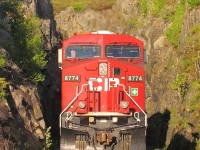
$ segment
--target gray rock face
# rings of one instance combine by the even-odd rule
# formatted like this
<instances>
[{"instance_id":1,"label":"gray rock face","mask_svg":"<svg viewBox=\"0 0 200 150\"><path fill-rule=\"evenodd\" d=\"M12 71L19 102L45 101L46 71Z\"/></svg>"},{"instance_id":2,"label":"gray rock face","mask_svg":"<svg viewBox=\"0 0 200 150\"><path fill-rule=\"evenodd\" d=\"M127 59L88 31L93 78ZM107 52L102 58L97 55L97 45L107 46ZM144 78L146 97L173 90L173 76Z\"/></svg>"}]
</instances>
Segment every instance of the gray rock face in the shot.
<instances>
[{"instance_id":1,"label":"gray rock face","mask_svg":"<svg viewBox=\"0 0 200 150\"><path fill-rule=\"evenodd\" d=\"M51 0L37 0L37 4L36 7L37 7L39 12L37 13L42 16L43 19L53 19L53 11L52 7Z\"/></svg>"},{"instance_id":2,"label":"gray rock face","mask_svg":"<svg viewBox=\"0 0 200 150\"><path fill-rule=\"evenodd\" d=\"M7 78L5 80L9 82L9 86L7 90L8 97L7 100L0 103L0 125L5 122L11 130L4 133L11 136L18 142L17 146L24 150L24 147L32 149L36 149L40 146L39 139L44 139L45 137L46 123L44 119L44 115L43 110L41 103L41 98L39 95L39 91L37 86L25 79L23 73L19 67L13 62L11 57L7 50L9 48L15 48L14 43L12 36L12 33L10 33L10 27L12 20L8 15L0 13L0 55L5 55L6 65L4 69L0 70L0 77ZM40 16L44 18L41 24L41 30L43 33L45 40L45 50L52 50L52 47L55 46L56 40L54 35L53 22L53 16L51 4L49 0L40 0L36 1L34 0L32 1L28 1L23 3L22 8L24 13L24 17L35 15ZM0 1L0 10L4 7L2 6ZM38 15L38 11L40 14ZM0 148L1 150L1 143ZM27 143L27 145L24 144Z\"/></svg>"},{"instance_id":3,"label":"gray rock face","mask_svg":"<svg viewBox=\"0 0 200 150\"><path fill-rule=\"evenodd\" d=\"M53 11L52 6L50 0L32 0L30 1L25 2L27 3L23 3L25 4L27 8L25 9L29 9L28 11L30 10L31 11L33 15L38 15L44 19L52 19L53 17L53 13L52 9Z\"/></svg>"},{"instance_id":4,"label":"gray rock face","mask_svg":"<svg viewBox=\"0 0 200 150\"><path fill-rule=\"evenodd\" d=\"M12 43L12 39L13 40L9 33L4 30L0 28L0 44L2 47L6 47L6 46L10 44L8 43Z\"/></svg>"},{"instance_id":5,"label":"gray rock face","mask_svg":"<svg viewBox=\"0 0 200 150\"><path fill-rule=\"evenodd\" d=\"M187 37L189 34L190 28L196 24L196 25L199 24L200 24L200 9L193 9L192 11L188 10L187 10L186 14L187 12L187 14L184 21L184 25L181 32L181 36L179 37ZM184 44L183 41L184 43L184 38L180 38L179 41L182 43L180 44Z\"/></svg>"},{"instance_id":6,"label":"gray rock face","mask_svg":"<svg viewBox=\"0 0 200 150\"><path fill-rule=\"evenodd\" d=\"M39 96L37 87L27 82L22 82L23 80L23 76L18 66L14 63L12 61L8 53L4 49L0 49L0 53L5 56L6 56L6 69L3 70L2 73L7 79L8 82L9 80L9 87L10 97L8 103L9 107L14 109L18 112L13 114L11 109L7 110L6 107L3 110L3 103L1 106L1 114L4 114L3 115L2 119L7 120L11 117L11 116L10 116L12 112L12 117L15 121L16 117L20 117L20 120L24 123L24 127L30 132L33 133L34 136L39 139L44 139L44 131L46 127L43 116L42 109Z\"/></svg>"},{"instance_id":7,"label":"gray rock face","mask_svg":"<svg viewBox=\"0 0 200 150\"><path fill-rule=\"evenodd\" d=\"M62 11L57 15L55 17L57 27L56 25L56 27L57 31L61 34L64 39L67 38L68 38L74 35L74 33L79 33L96 31L101 30L107 30L114 31L119 33L123 33L125 30L125 26L123 26L123 22L124 23L122 19L119 19L121 14L119 13L121 12L116 12L112 10L104 10L101 12L100 12L93 10L87 10L84 12L76 12L72 7L68 7L66 10Z\"/></svg>"},{"instance_id":8,"label":"gray rock face","mask_svg":"<svg viewBox=\"0 0 200 150\"><path fill-rule=\"evenodd\" d=\"M37 88L37 87L32 85L32 86L24 84L19 85L21 86L11 85L9 85L9 89L16 108L17 109L20 116L25 125L25 128L38 138L40 139L44 139L44 131L46 127L44 122L43 115L41 108L40 99L38 95Z\"/></svg>"},{"instance_id":9,"label":"gray rock face","mask_svg":"<svg viewBox=\"0 0 200 150\"><path fill-rule=\"evenodd\" d=\"M1 102L0 103L0 121L7 121L11 116L11 114L7 103Z\"/></svg>"},{"instance_id":10,"label":"gray rock face","mask_svg":"<svg viewBox=\"0 0 200 150\"><path fill-rule=\"evenodd\" d=\"M128 31L126 22L133 18L134 18L134 16L138 14L139 11L137 6L137 1L135 0L117 0L115 4L113 5L111 9L99 11L97 11L89 9L85 11L81 12L76 11L71 7L66 8L66 10L62 11L57 15L55 16L56 26L57 31L62 35L63 39L68 38L74 35L74 33L79 33L96 31L101 30L107 30L112 31L118 33L127 33L127 30Z\"/></svg>"},{"instance_id":11,"label":"gray rock face","mask_svg":"<svg viewBox=\"0 0 200 150\"><path fill-rule=\"evenodd\" d=\"M44 47L48 52L52 52L52 51L56 45L57 47L58 42L57 35L55 27L55 23L53 15L53 10L52 5L50 0L33 0L29 2L31 3L24 3L25 10L26 14L30 15L29 13L31 12L31 15L39 17L41 18L41 23L40 28L41 26L41 32L43 33L44 37Z\"/></svg>"}]
</instances>

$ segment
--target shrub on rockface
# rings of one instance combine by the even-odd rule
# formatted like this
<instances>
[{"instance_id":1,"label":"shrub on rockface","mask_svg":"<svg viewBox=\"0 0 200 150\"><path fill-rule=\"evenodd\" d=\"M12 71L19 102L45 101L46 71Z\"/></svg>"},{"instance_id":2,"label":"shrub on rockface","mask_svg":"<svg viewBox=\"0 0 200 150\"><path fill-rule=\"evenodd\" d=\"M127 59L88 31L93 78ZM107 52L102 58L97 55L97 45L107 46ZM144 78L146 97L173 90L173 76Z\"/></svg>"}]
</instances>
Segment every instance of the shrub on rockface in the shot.
<instances>
[{"instance_id":1,"label":"shrub on rockface","mask_svg":"<svg viewBox=\"0 0 200 150\"><path fill-rule=\"evenodd\" d=\"M164 0L153 0L152 3L152 10L151 10L153 15L156 16L158 16L164 13L166 13L164 7L165 9L166 1Z\"/></svg>"},{"instance_id":2,"label":"shrub on rockface","mask_svg":"<svg viewBox=\"0 0 200 150\"><path fill-rule=\"evenodd\" d=\"M5 64L5 59L1 56L0 57L0 68L1 70L4 66Z\"/></svg>"},{"instance_id":3,"label":"shrub on rockface","mask_svg":"<svg viewBox=\"0 0 200 150\"><path fill-rule=\"evenodd\" d=\"M187 0L187 2L188 2L190 6L195 7L200 5L200 0Z\"/></svg>"},{"instance_id":4,"label":"shrub on rockface","mask_svg":"<svg viewBox=\"0 0 200 150\"><path fill-rule=\"evenodd\" d=\"M41 72L46 64L47 63L46 58L46 54L43 49L43 36L40 30L40 19L36 17L31 16L30 14L28 15L24 15L25 8L24 7L22 2L17 0L10 1L8 0L3 0L3 5L6 7L3 7L3 11L2 11L5 15L9 15L12 20L10 23L11 25L11 33L13 37L14 41L14 45L10 46L8 49L13 61L22 69L24 73L27 80L31 80L37 83L44 80L46 78L45 77Z\"/></svg>"},{"instance_id":5,"label":"shrub on rockface","mask_svg":"<svg viewBox=\"0 0 200 150\"><path fill-rule=\"evenodd\" d=\"M169 40L173 45L174 47L178 47L179 45L179 43L180 35L183 23L186 11L188 9L199 6L200 4L200 0L179 0L179 3L176 5L175 10L172 14L169 20L171 23L171 25L167 28L166 33L166 35Z\"/></svg>"},{"instance_id":6,"label":"shrub on rockface","mask_svg":"<svg viewBox=\"0 0 200 150\"><path fill-rule=\"evenodd\" d=\"M139 3L140 8L142 13L147 14L148 10L148 6L147 3L148 5L148 0L140 0Z\"/></svg>"},{"instance_id":7,"label":"shrub on rockface","mask_svg":"<svg viewBox=\"0 0 200 150\"><path fill-rule=\"evenodd\" d=\"M179 45L179 38L181 31L183 21L185 13L185 6L186 8L185 4L180 4L178 5L177 5L174 13L171 17L170 19L171 23L170 27L168 29L167 27L166 34L166 35L169 40L173 45L173 46L178 47Z\"/></svg>"},{"instance_id":8,"label":"shrub on rockface","mask_svg":"<svg viewBox=\"0 0 200 150\"><path fill-rule=\"evenodd\" d=\"M45 142L43 149L44 150L50 150L52 146L53 142L52 144L51 130L51 127L48 127L45 134L46 135Z\"/></svg>"},{"instance_id":9,"label":"shrub on rockface","mask_svg":"<svg viewBox=\"0 0 200 150\"><path fill-rule=\"evenodd\" d=\"M6 95L5 89L8 83L7 83L5 78L1 78L0 76L0 101L4 100ZM4 67L5 63L5 59L1 56L0 57L0 72L3 67Z\"/></svg>"},{"instance_id":10,"label":"shrub on rockface","mask_svg":"<svg viewBox=\"0 0 200 150\"><path fill-rule=\"evenodd\" d=\"M46 54L43 50L43 40L42 35L39 28L39 19L35 17L30 18L26 19L23 22L19 24L15 34L14 35L15 40L17 41L16 44L16 48L13 52L13 54L17 63L23 70L29 79L30 79L37 83L38 82L43 81L45 77L44 76L41 72L41 71L44 67L46 65L47 61L45 60Z\"/></svg>"},{"instance_id":11,"label":"shrub on rockface","mask_svg":"<svg viewBox=\"0 0 200 150\"><path fill-rule=\"evenodd\" d=\"M0 101L6 100L5 99L6 94L5 89L8 83L7 83L5 78L0 78Z\"/></svg>"},{"instance_id":12,"label":"shrub on rockface","mask_svg":"<svg viewBox=\"0 0 200 150\"><path fill-rule=\"evenodd\" d=\"M138 4L142 14L147 15L147 14L152 15L155 17L159 17L164 18L169 21L170 25L165 32L165 33L167 37L174 47L178 47L179 45L179 40L182 27L186 11L186 9L188 9L196 7L200 5L200 0L177 0L179 1L169 0L141 0L137 2L139 3Z\"/></svg>"},{"instance_id":13,"label":"shrub on rockface","mask_svg":"<svg viewBox=\"0 0 200 150\"><path fill-rule=\"evenodd\" d=\"M171 88L179 93L180 93L182 101L176 101L169 109L171 112L170 129L172 129L177 132L186 131L190 131L190 128L192 128L192 132L190 137L189 140L196 144L196 149L199 149L200 145L199 139L200 127L200 122L198 118L200 117L200 113L199 115L200 109L200 89L199 68L199 64L197 63L200 59L199 55L200 49L200 25L198 24L195 25L189 29L189 33L187 38L186 38L184 43L181 47L177 48L177 53L179 56L179 60L176 65L177 65L177 71L176 69L177 74L173 81L172 80Z\"/></svg>"}]
</instances>

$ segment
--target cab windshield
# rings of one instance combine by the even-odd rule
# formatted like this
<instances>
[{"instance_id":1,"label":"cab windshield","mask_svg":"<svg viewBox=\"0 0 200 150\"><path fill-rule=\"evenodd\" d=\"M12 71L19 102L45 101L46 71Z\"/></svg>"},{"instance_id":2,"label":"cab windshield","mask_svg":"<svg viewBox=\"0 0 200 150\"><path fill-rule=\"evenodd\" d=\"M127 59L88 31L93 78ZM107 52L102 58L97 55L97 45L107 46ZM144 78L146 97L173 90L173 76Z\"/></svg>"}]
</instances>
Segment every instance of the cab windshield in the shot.
<instances>
[{"instance_id":1,"label":"cab windshield","mask_svg":"<svg viewBox=\"0 0 200 150\"><path fill-rule=\"evenodd\" d=\"M105 49L105 56L108 57L123 58L140 58L140 48L138 46L122 45L108 45L110 46L106 46Z\"/></svg>"},{"instance_id":2,"label":"cab windshield","mask_svg":"<svg viewBox=\"0 0 200 150\"><path fill-rule=\"evenodd\" d=\"M101 51L101 49L99 45L77 45L79 46L75 45L77 46L68 46L65 51L65 58L91 58L100 57Z\"/></svg>"}]
</instances>

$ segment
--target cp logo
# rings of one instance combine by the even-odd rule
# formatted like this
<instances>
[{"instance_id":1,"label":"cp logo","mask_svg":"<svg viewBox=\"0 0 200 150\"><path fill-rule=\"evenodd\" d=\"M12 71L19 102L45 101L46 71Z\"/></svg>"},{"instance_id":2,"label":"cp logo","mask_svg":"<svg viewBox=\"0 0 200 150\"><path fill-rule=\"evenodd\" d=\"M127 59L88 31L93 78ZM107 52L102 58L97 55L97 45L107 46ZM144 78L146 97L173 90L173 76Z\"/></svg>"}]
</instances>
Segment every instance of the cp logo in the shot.
<instances>
[{"instance_id":1,"label":"cp logo","mask_svg":"<svg viewBox=\"0 0 200 150\"><path fill-rule=\"evenodd\" d=\"M117 87L117 86L120 82L118 78L104 78L104 80L101 78L89 78L88 82L89 86L89 90L92 91L102 91L102 90L106 91L110 91L110 88Z\"/></svg>"}]
</instances>

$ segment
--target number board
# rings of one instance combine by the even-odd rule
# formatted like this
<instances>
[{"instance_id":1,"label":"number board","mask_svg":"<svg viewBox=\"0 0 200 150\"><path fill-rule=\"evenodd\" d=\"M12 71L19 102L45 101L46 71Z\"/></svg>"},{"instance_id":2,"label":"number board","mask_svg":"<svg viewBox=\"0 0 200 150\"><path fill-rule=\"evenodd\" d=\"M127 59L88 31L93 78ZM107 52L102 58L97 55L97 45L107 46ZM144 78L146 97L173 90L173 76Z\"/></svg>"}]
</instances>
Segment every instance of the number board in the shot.
<instances>
[{"instance_id":1,"label":"number board","mask_svg":"<svg viewBox=\"0 0 200 150\"><path fill-rule=\"evenodd\" d=\"M128 81L132 82L132 81L136 82L143 81L143 77L141 76L128 76Z\"/></svg>"},{"instance_id":2,"label":"number board","mask_svg":"<svg viewBox=\"0 0 200 150\"><path fill-rule=\"evenodd\" d=\"M80 80L80 76L78 75L68 75L64 76L64 81L71 82L79 82Z\"/></svg>"}]
</instances>

